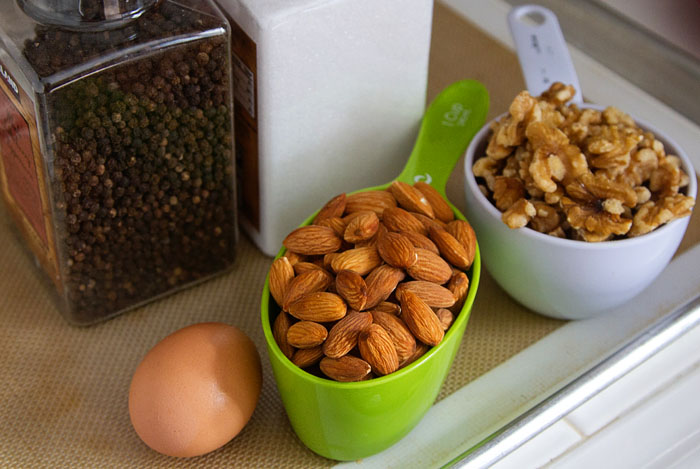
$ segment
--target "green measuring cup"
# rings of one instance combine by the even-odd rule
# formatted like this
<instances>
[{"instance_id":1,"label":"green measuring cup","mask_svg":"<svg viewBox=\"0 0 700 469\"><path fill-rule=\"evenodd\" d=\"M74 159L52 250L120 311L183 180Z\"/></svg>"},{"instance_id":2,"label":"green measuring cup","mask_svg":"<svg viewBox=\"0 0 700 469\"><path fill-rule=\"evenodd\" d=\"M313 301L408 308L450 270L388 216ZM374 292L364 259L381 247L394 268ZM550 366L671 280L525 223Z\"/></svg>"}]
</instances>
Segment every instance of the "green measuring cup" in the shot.
<instances>
[{"instance_id":1,"label":"green measuring cup","mask_svg":"<svg viewBox=\"0 0 700 469\"><path fill-rule=\"evenodd\" d=\"M398 441L414 427L434 402L455 356L464 332L479 283L481 263L478 245L475 258L468 275L470 279L470 289L463 308L441 342L412 364L392 374L360 382L343 383L317 377L293 365L280 350L273 337L271 324L280 310L270 295L268 277L263 289L261 305L261 319L269 357L278 389L293 429L304 444L319 455L336 460L354 460L378 453ZM432 102L425 113L416 143L404 169L397 179L409 183L422 180L431 184L444 196L446 184L452 170L464 152L473 136L484 124L488 109L488 93L481 83L470 79L453 83L442 91ZM463 215L452 205L456 218L464 219ZM362 190L387 189L388 184ZM303 222L302 226L312 223L315 214ZM284 253L284 247L277 256Z\"/></svg>"}]
</instances>

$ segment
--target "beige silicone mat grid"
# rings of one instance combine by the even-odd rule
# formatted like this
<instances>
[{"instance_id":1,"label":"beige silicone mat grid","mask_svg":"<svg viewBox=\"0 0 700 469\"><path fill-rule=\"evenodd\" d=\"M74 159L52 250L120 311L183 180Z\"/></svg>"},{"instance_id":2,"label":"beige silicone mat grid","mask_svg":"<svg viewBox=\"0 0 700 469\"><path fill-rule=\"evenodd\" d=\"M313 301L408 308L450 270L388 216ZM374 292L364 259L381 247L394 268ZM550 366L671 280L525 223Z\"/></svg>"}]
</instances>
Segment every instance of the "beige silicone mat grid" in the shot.
<instances>
[{"instance_id":1,"label":"beige silicone mat grid","mask_svg":"<svg viewBox=\"0 0 700 469\"><path fill-rule=\"evenodd\" d=\"M273 380L259 323L259 297L270 259L259 253L248 239L242 238L235 267L231 273L96 326L79 328L69 326L55 310L46 285L13 235L4 212L0 212L0 391L0 467L239 467L290 468L327 467L335 464L307 450L295 436L287 420ZM142 444L130 425L127 406L128 389L132 373L146 352L160 339L183 326L202 321L222 321L241 327L256 343L264 365L263 393L252 419L239 436L219 450L202 457L180 460L159 455ZM560 326L562 322L535 315L512 302L484 272L472 315L460 349L440 395L440 400ZM512 54L446 9L436 4L429 98L448 83L463 78L475 78L484 82L492 93L492 110L505 109L510 98L522 87L518 66ZM462 176L458 165L447 192L458 206L464 204L459 185ZM692 239L687 238L683 246L693 245L699 236L700 221L695 216Z\"/></svg>"}]
</instances>

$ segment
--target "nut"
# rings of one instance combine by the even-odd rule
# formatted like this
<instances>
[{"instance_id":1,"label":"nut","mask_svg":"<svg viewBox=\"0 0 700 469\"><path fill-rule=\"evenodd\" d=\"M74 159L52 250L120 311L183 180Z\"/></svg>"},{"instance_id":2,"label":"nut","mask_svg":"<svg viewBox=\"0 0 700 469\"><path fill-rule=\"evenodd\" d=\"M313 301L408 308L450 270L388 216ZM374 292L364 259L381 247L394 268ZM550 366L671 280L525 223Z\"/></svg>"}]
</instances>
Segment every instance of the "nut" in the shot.
<instances>
[{"instance_id":1,"label":"nut","mask_svg":"<svg viewBox=\"0 0 700 469\"><path fill-rule=\"evenodd\" d=\"M375 212L380 217L386 208L394 207L398 206L396 200L390 192L384 191L366 191L348 195L346 203L345 212L348 214L370 210Z\"/></svg>"},{"instance_id":2,"label":"nut","mask_svg":"<svg viewBox=\"0 0 700 469\"><path fill-rule=\"evenodd\" d=\"M392 314L396 316L400 315L401 312L400 305L392 302L387 301L383 301L371 309L370 312L378 311L387 313Z\"/></svg>"},{"instance_id":3,"label":"nut","mask_svg":"<svg viewBox=\"0 0 700 469\"><path fill-rule=\"evenodd\" d=\"M449 329L454 320L454 316L452 312L448 309L444 308L440 308L435 311L436 315L438 318L442 326L445 331Z\"/></svg>"},{"instance_id":4,"label":"nut","mask_svg":"<svg viewBox=\"0 0 700 469\"><path fill-rule=\"evenodd\" d=\"M321 266L316 263L312 262L305 261L301 261L294 264L293 271L296 275L300 275L307 272L314 270L319 270L325 272L330 279L330 274Z\"/></svg>"},{"instance_id":5,"label":"nut","mask_svg":"<svg viewBox=\"0 0 700 469\"><path fill-rule=\"evenodd\" d=\"M410 240L414 247L428 250L438 255L439 255L439 251L437 247L428 237L416 232L410 231L400 231L398 232Z\"/></svg>"},{"instance_id":6,"label":"nut","mask_svg":"<svg viewBox=\"0 0 700 469\"><path fill-rule=\"evenodd\" d=\"M371 365L364 360L360 358L348 355L337 358L326 357L322 358L319 365L322 372L330 378L340 382L351 382L360 381L366 378L372 370Z\"/></svg>"},{"instance_id":7,"label":"nut","mask_svg":"<svg viewBox=\"0 0 700 469\"><path fill-rule=\"evenodd\" d=\"M408 268L414 265L417 260L416 250L410 240L399 233L383 231L378 234L377 245L377 249L382 259L388 264L395 267L404 268Z\"/></svg>"},{"instance_id":8,"label":"nut","mask_svg":"<svg viewBox=\"0 0 700 469\"><path fill-rule=\"evenodd\" d=\"M402 318L408 327L418 340L428 345L436 346L441 342L444 335L444 330L438 318L430 307L413 292L408 290L403 292L401 298Z\"/></svg>"},{"instance_id":9,"label":"nut","mask_svg":"<svg viewBox=\"0 0 700 469\"><path fill-rule=\"evenodd\" d=\"M585 156L577 146L570 143L569 139L564 132L543 122L534 122L527 126L526 135L532 147L533 156L529 171L537 187L544 192L555 192L558 181L565 184L583 174L589 167Z\"/></svg>"},{"instance_id":10,"label":"nut","mask_svg":"<svg viewBox=\"0 0 700 469\"><path fill-rule=\"evenodd\" d=\"M455 304L452 306L451 311L456 314L462 309L468 293L469 287L469 279L464 272L456 272L448 282L447 287L455 298Z\"/></svg>"},{"instance_id":11,"label":"nut","mask_svg":"<svg viewBox=\"0 0 700 469\"><path fill-rule=\"evenodd\" d=\"M277 344L282 352L288 359L292 359L295 351L294 347L289 344L287 340L287 331L291 325L291 321L289 316L285 311L281 311L273 323L272 332Z\"/></svg>"},{"instance_id":12,"label":"nut","mask_svg":"<svg viewBox=\"0 0 700 469\"><path fill-rule=\"evenodd\" d=\"M436 245L443 258L456 267L466 270L471 264L473 256L468 253L466 248L452 235L446 230L440 227L432 226L429 231L430 238Z\"/></svg>"},{"instance_id":13,"label":"nut","mask_svg":"<svg viewBox=\"0 0 700 469\"><path fill-rule=\"evenodd\" d=\"M289 284L295 275L295 271L287 257L280 257L273 262L269 274L269 285L270 293L278 304L283 304L283 300Z\"/></svg>"},{"instance_id":14,"label":"nut","mask_svg":"<svg viewBox=\"0 0 700 469\"><path fill-rule=\"evenodd\" d=\"M314 255L325 254L337 251L341 247L342 241L331 228L314 225L307 225L309 226L300 227L291 232L283 241L283 245L289 250L304 255Z\"/></svg>"},{"instance_id":15,"label":"nut","mask_svg":"<svg viewBox=\"0 0 700 469\"><path fill-rule=\"evenodd\" d=\"M332 268L336 272L343 270L351 270L363 276L365 275L381 264L382 260L379 255L376 247L361 247L348 250L340 253L332 259L331 264Z\"/></svg>"},{"instance_id":16,"label":"nut","mask_svg":"<svg viewBox=\"0 0 700 469\"><path fill-rule=\"evenodd\" d=\"M383 214L383 223L389 231L405 232L403 231L419 233L423 235L427 235L427 229L421 221L409 212L399 207L392 207L385 210Z\"/></svg>"},{"instance_id":17,"label":"nut","mask_svg":"<svg viewBox=\"0 0 700 469\"><path fill-rule=\"evenodd\" d=\"M414 184L414 188L418 190L425 198L431 207L436 218L446 223L448 223L454 219L454 212L447 202L437 190L429 184L422 181L419 181Z\"/></svg>"},{"instance_id":18,"label":"nut","mask_svg":"<svg viewBox=\"0 0 700 469\"><path fill-rule=\"evenodd\" d=\"M400 206L410 212L416 212L424 215L430 218L435 218L434 212L431 205L423 194L412 186L402 181L394 181L390 186L390 190Z\"/></svg>"},{"instance_id":19,"label":"nut","mask_svg":"<svg viewBox=\"0 0 700 469\"><path fill-rule=\"evenodd\" d=\"M366 278L367 290L367 300L365 306L366 309L374 308L389 297L396 288L397 285L405 278L405 274L403 270L389 265L381 265L373 270Z\"/></svg>"},{"instance_id":20,"label":"nut","mask_svg":"<svg viewBox=\"0 0 700 469\"><path fill-rule=\"evenodd\" d=\"M453 220L447 224L446 230L463 246L466 252L466 258L467 266L471 266L475 256L477 243L476 239L476 235L471 225L466 220Z\"/></svg>"},{"instance_id":21,"label":"nut","mask_svg":"<svg viewBox=\"0 0 700 469\"><path fill-rule=\"evenodd\" d=\"M524 184L522 180L516 177L496 176L493 179L493 198L496 206L499 210L504 211L508 209L519 200L525 197L526 193Z\"/></svg>"},{"instance_id":22,"label":"nut","mask_svg":"<svg viewBox=\"0 0 700 469\"><path fill-rule=\"evenodd\" d=\"M520 199L505 211L502 213L502 220L511 228L521 228L526 226L537 213L536 209L532 203L525 198Z\"/></svg>"},{"instance_id":23,"label":"nut","mask_svg":"<svg viewBox=\"0 0 700 469\"><path fill-rule=\"evenodd\" d=\"M370 313L353 311L336 323L330 330L327 338L323 346L323 353L327 356L333 358L338 358L343 356L350 352L357 344L358 337L360 333L372 324L372 316Z\"/></svg>"},{"instance_id":24,"label":"nut","mask_svg":"<svg viewBox=\"0 0 700 469\"><path fill-rule=\"evenodd\" d=\"M364 212L357 212L358 214L347 225L343 234L343 239L350 243L358 243L369 239L373 237L377 231L379 226L379 220L375 212L371 211L366 211Z\"/></svg>"},{"instance_id":25,"label":"nut","mask_svg":"<svg viewBox=\"0 0 700 469\"><path fill-rule=\"evenodd\" d=\"M377 324L372 324L361 332L358 338L358 346L361 357L370 364L374 372L380 375L387 375L397 370L399 366L398 354L391 338L388 332L384 328Z\"/></svg>"},{"instance_id":26,"label":"nut","mask_svg":"<svg viewBox=\"0 0 700 469\"><path fill-rule=\"evenodd\" d=\"M368 288L366 283L360 274L350 270L342 270L337 273L335 281L336 291L348 304L353 309L359 311L364 310L368 297Z\"/></svg>"},{"instance_id":27,"label":"nut","mask_svg":"<svg viewBox=\"0 0 700 469\"><path fill-rule=\"evenodd\" d=\"M449 289L432 282L417 280L402 283L396 290L396 298L400 301L404 291L409 290L415 294L427 304L431 307L438 308L448 308L454 305L456 301L455 297Z\"/></svg>"},{"instance_id":28,"label":"nut","mask_svg":"<svg viewBox=\"0 0 700 469\"><path fill-rule=\"evenodd\" d=\"M327 329L322 325L318 323L310 321L300 321L291 325L287 331L287 342L292 346L301 349L308 349L322 344L325 340L328 334Z\"/></svg>"},{"instance_id":29,"label":"nut","mask_svg":"<svg viewBox=\"0 0 700 469\"><path fill-rule=\"evenodd\" d=\"M294 353L292 359L292 363L297 366L301 368L306 368L316 364L322 359L324 355L321 346L316 346L316 347L305 349L297 349Z\"/></svg>"},{"instance_id":30,"label":"nut","mask_svg":"<svg viewBox=\"0 0 700 469\"><path fill-rule=\"evenodd\" d=\"M346 305L342 298L336 294L328 292L314 292L303 296L290 305L289 310L289 314L300 320L319 322L325 322L334 321L342 318L346 315L347 309Z\"/></svg>"},{"instance_id":31,"label":"nut","mask_svg":"<svg viewBox=\"0 0 700 469\"><path fill-rule=\"evenodd\" d=\"M426 353L427 353L430 348L429 346L421 342L417 342L416 347L412 355L400 363L400 368L404 368L414 362L420 358Z\"/></svg>"},{"instance_id":32,"label":"nut","mask_svg":"<svg viewBox=\"0 0 700 469\"><path fill-rule=\"evenodd\" d=\"M386 330L392 341L396 350L399 362L401 363L408 359L414 353L416 346L416 340L406 325L403 320L392 314L379 311L372 311L373 322Z\"/></svg>"},{"instance_id":33,"label":"nut","mask_svg":"<svg viewBox=\"0 0 700 469\"><path fill-rule=\"evenodd\" d=\"M416 247L417 260L414 265L407 269L408 274L416 280L423 280L440 284L446 283L452 277L452 270L449 264L442 258L438 255L430 251Z\"/></svg>"},{"instance_id":34,"label":"nut","mask_svg":"<svg viewBox=\"0 0 700 469\"><path fill-rule=\"evenodd\" d=\"M330 200L321 208L314 219L314 223L316 224L320 221L327 218L341 217L345 210L346 206L347 197L345 193L341 193Z\"/></svg>"},{"instance_id":35,"label":"nut","mask_svg":"<svg viewBox=\"0 0 700 469\"><path fill-rule=\"evenodd\" d=\"M532 204L535 210L535 215L530 218L530 227L542 233L550 234L558 228L559 228L562 221L562 218L559 211L558 211L545 202L539 201L533 201Z\"/></svg>"},{"instance_id":36,"label":"nut","mask_svg":"<svg viewBox=\"0 0 700 469\"><path fill-rule=\"evenodd\" d=\"M694 204L693 200L680 194L676 194L655 202L650 201L642 205L635 215L633 220L633 224L629 234L631 236L638 236L649 232L661 225L678 218L684 217L689 215Z\"/></svg>"},{"instance_id":37,"label":"nut","mask_svg":"<svg viewBox=\"0 0 700 469\"><path fill-rule=\"evenodd\" d=\"M290 305L306 294L325 290L332 282L331 276L324 269L311 269L294 277L288 284L286 290L281 306L284 311L289 311Z\"/></svg>"},{"instance_id":38,"label":"nut","mask_svg":"<svg viewBox=\"0 0 700 469\"><path fill-rule=\"evenodd\" d=\"M307 257L297 253L287 250L283 255L283 257L286 257L289 261L293 267L296 263L304 261L304 259Z\"/></svg>"},{"instance_id":39,"label":"nut","mask_svg":"<svg viewBox=\"0 0 700 469\"><path fill-rule=\"evenodd\" d=\"M339 238L343 238L346 228L346 222L342 218L338 217L326 217L314 222L314 224L320 226L324 226L332 229Z\"/></svg>"}]
</instances>

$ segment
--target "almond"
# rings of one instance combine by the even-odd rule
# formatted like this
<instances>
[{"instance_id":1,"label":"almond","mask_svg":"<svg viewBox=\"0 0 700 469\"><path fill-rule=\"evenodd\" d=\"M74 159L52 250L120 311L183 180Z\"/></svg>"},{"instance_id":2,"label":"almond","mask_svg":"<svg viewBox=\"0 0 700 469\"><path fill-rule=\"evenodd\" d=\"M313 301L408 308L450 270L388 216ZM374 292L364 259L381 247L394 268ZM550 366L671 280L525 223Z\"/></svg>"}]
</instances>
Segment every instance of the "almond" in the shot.
<instances>
[{"instance_id":1,"label":"almond","mask_svg":"<svg viewBox=\"0 0 700 469\"><path fill-rule=\"evenodd\" d=\"M425 249L435 253L439 255L439 251L437 247L428 237L416 232L412 231L399 231L399 233L407 237L412 243L415 247ZM427 229L426 232L427 235Z\"/></svg>"},{"instance_id":2,"label":"almond","mask_svg":"<svg viewBox=\"0 0 700 469\"><path fill-rule=\"evenodd\" d=\"M269 289L272 296L278 305L282 306L284 298L286 292L289 284L295 276L295 270L287 257L281 257L273 261L269 273Z\"/></svg>"},{"instance_id":3,"label":"almond","mask_svg":"<svg viewBox=\"0 0 700 469\"><path fill-rule=\"evenodd\" d=\"M428 345L418 342L415 350L413 354L400 364L400 367L403 368L409 365L414 362L425 354L430 348Z\"/></svg>"},{"instance_id":4,"label":"almond","mask_svg":"<svg viewBox=\"0 0 700 469\"><path fill-rule=\"evenodd\" d=\"M362 211L357 211L349 213L345 215L341 218L343 222L344 222L346 226L355 218L371 210L360 210Z\"/></svg>"},{"instance_id":5,"label":"almond","mask_svg":"<svg viewBox=\"0 0 700 469\"><path fill-rule=\"evenodd\" d=\"M375 235L379 226L379 219L374 211L366 211L365 212L361 212L348 223L343 234L344 240L350 243L356 243L370 239Z\"/></svg>"},{"instance_id":6,"label":"almond","mask_svg":"<svg viewBox=\"0 0 700 469\"><path fill-rule=\"evenodd\" d=\"M337 358L324 357L320 360L320 369L325 375L334 380L341 382L350 382L361 381L371 373L371 365L361 358L348 355Z\"/></svg>"},{"instance_id":7,"label":"almond","mask_svg":"<svg viewBox=\"0 0 700 469\"><path fill-rule=\"evenodd\" d=\"M402 283L396 290L396 295L397 299L401 300L401 296L405 290L410 290L431 307L438 308L448 308L455 304L456 299L452 292L448 289L436 283L419 280Z\"/></svg>"},{"instance_id":8,"label":"almond","mask_svg":"<svg viewBox=\"0 0 700 469\"><path fill-rule=\"evenodd\" d=\"M405 231L414 232L424 235L428 233L427 229L421 221L409 212L399 207L386 208L383 214L382 221L389 231L394 231L401 232Z\"/></svg>"},{"instance_id":9,"label":"almond","mask_svg":"<svg viewBox=\"0 0 700 469\"><path fill-rule=\"evenodd\" d=\"M380 375L387 375L397 370L399 365L397 352L392 340L387 331L377 324L373 324L361 332L358 338L358 347L362 358L370 364L374 372Z\"/></svg>"},{"instance_id":10,"label":"almond","mask_svg":"<svg viewBox=\"0 0 700 469\"><path fill-rule=\"evenodd\" d=\"M467 252L460 242L446 230L440 227L432 226L429 230L430 239L436 244L440 252L441 256L453 265L466 271L471 263Z\"/></svg>"},{"instance_id":11,"label":"almond","mask_svg":"<svg viewBox=\"0 0 700 469\"><path fill-rule=\"evenodd\" d=\"M420 213L414 212L408 212L413 216L420 221L423 225L426 231L426 236L428 233L430 228L434 226L445 228L447 224L438 219L432 219Z\"/></svg>"},{"instance_id":12,"label":"almond","mask_svg":"<svg viewBox=\"0 0 700 469\"><path fill-rule=\"evenodd\" d=\"M378 324L386 330L391 338L396 350L398 358L400 363L406 360L414 353L416 346L416 342L414 337L406 325L403 320L389 313L378 311L371 311L374 324Z\"/></svg>"},{"instance_id":13,"label":"almond","mask_svg":"<svg viewBox=\"0 0 700 469\"><path fill-rule=\"evenodd\" d=\"M387 301L383 301L378 304L372 308L370 312L377 311L392 314L397 316L401 314L401 310L399 305L395 303Z\"/></svg>"},{"instance_id":14,"label":"almond","mask_svg":"<svg viewBox=\"0 0 700 469\"><path fill-rule=\"evenodd\" d=\"M340 253L331 260L331 266L335 273L343 270L351 270L363 276L368 273L376 267L381 264L382 261L375 247L361 247L348 250Z\"/></svg>"},{"instance_id":15,"label":"almond","mask_svg":"<svg viewBox=\"0 0 700 469\"><path fill-rule=\"evenodd\" d=\"M336 291L342 298L344 298L350 307L355 310L360 311L364 309L368 296L368 288L362 276L355 272L350 270L342 270L337 273L335 281Z\"/></svg>"},{"instance_id":16,"label":"almond","mask_svg":"<svg viewBox=\"0 0 700 469\"><path fill-rule=\"evenodd\" d=\"M324 226L332 229L338 237L342 238L346 228L346 222L342 218L338 217L328 217L314 222L314 225L320 226Z\"/></svg>"},{"instance_id":17,"label":"almond","mask_svg":"<svg viewBox=\"0 0 700 469\"><path fill-rule=\"evenodd\" d=\"M458 313L462 309L468 293L469 287L469 279L464 272L456 272L451 278L446 287L453 293L456 301L451 309L454 313Z\"/></svg>"},{"instance_id":18,"label":"almond","mask_svg":"<svg viewBox=\"0 0 700 469\"><path fill-rule=\"evenodd\" d=\"M320 269L312 269L298 275L291 280L287 287L283 301L281 306L283 310L288 311L291 304L306 294L325 290L332 282L332 278L330 274L324 270Z\"/></svg>"},{"instance_id":19,"label":"almond","mask_svg":"<svg viewBox=\"0 0 700 469\"><path fill-rule=\"evenodd\" d=\"M290 305L288 312L297 319L318 322L328 322L337 320L342 318L346 315L347 307L342 298L336 294L328 292L316 292L310 293L303 296Z\"/></svg>"},{"instance_id":20,"label":"almond","mask_svg":"<svg viewBox=\"0 0 700 469\"><path fill-rule=\"evenodd\" d=\"M420 213L430 218L434 218L435 216L433 210L425 196L409 184L401 181L394 181L390 186L390 190L400 206L407 210Z\"/></svg>"},{"instance_id":21,"label":"almond","mask_svg":"<svg viewBox=\"0 0 700 469\"><path fill-rule=\"evenodd\" d=\"M340 254L336 252L333 253L331 253L324 255L323 260L323 265L324 269L331 270L333 270L332 265L332 261Z\"/></svg>"},{"instance_id":22,"label":"almond","mask_svg":"<svg viewBox=\"0 0 700 469\"><path fill-rule=\"evenodd\" d=\"M430 251L416 247L417 261L414 265L407 269L408 274L416 280L423 280L440 284L448 282L452 275L452 270L448 263L438 255Z\"/></svg>"},{"instance_id":23,"label":"almond","mask_svg":"<svg viewBox=\"0 0 700 469\"><path fill-rule=\"evenodd\" d=\"M426 303L410 290L406 290L402 294L401 298L402 318L408 327L417 339L426 344L434 346L440 343L444 335L444 330L438 318L431 308Z\"/></svg>"},{"instance_id":24,"label":"almond","mask_svg":"<svg viewBox=\"0 0 700 469\"><path fill-rule=\"evenodd\" d=\"M294 229L283 241L283 245L291 251L305 255L319 255L337 251L341 247L342 241L331 228L323 226L309 225Z\"/></svg>"},{"instance_id":25,"label":"almond","mask_svg":"<svg viewBox=\"0 0 700 469\"><path fill-rule=\"evenodd\" d=\"M320 209L316 216L314 220L314 224L324 219L336 217L342 217L345 210L346 203L347 197L345 193L341 193L330 200Z\"/></svg>"},{"instance_id":26,"label":"almond","mask_svg":"<svg viewBox=\"0 0 700 469\"><path fill-rule=\"evenodd\" d=\"M476 252L476 247L477 241L475 233L471 225L467 221L461 220L455 220L447 224L446 230L464 247L467 255L468 266L471 266Z\"/></svg>"},{"instance_id":27,"label":"almond","mask_svg":"<svg viewBox=\"0 0 700 469\"><path fill-rule=\"evenodd\" d=\"M322 325L318 323L310 321L300 321L290 326L287 332L287 342L294 347L301 349L308 349L322 344L327 337L328 333L327 329Z\"/></svg>"},{"instance_id":28,"label":"almond","mask_svg":"<svg viewBox=\"0 0 700 469\"><path fill-rule=\"evenodd\" d=\"M367 287L367 299L365 305L365 309L374 308L389 297L396 287L405 277L405 272L401 269L387 265L381 265L372 271L365 280Z\"/></svg>"},{"instance_id":29,"label":"almond","mask_svg":"<svg viewBox=\"0 0 700 469\"><path fill-rule=\"evenodd\" d=\"M293 268L296 275L300 275L309 271L314 270L323 270L325 273L325 269L314 262L302 261L296 263ZM326 274L330 275L327 271Z\"/></svg>"},{"instance_id":30,"label":"almond","mask_svg":"<svg viewBox=\"0 0 700 469\"><path fill-rule=\"evenodd\" d=\"M382 259L388 264L395 267L403 268L407 268L415 264L417 260L415 249L412 243L404 236L398 233L392 232L381 232L378 234L377 249Z\"/></svg>"},{"instance_id":31,"label":"almond","mask_svg":"<svg viewBox=\"0 0 700 469\"><path fill-rule=\"evenodd\" d=\"M288 314L283 311L281 311L275 320L272 328L273 336L281 351L287 358L291 360L295 351L294 347L289 344L287 340L287 332L291 324L291 320Z\"/></svg>"},{"instance_id":32,"label":"almond","mask_svg":"<svg viewBox=\"0 0 700 469\"><path fill-rule=\"evenodd\" d=\"M361 332L372 324L372 314L364 312L351 311L347 315L332 326L330 330L327 338L323 345L323 351L326 356L333 358L338 358L347 354L357 345L358 337Z\"/></svg>"},{"instance_id":33,"label":"almond","mask_svg":"<svg viewBox=\"0 0 700 469\"><path fill-rule=\"evenodd\" d=\"M435 313L439 320L444 330L447 331L453 322L454 321L454 317L453 313L449 310L444 308L440 308L435 311Z\"/></svg>"},{"instance_id":34,"label":"almond","mask_svg":"<svg viewBox=\"0 0 700 469\"><path fill-rule=\"evenodd\" d=\"M355 248L362 247L372 247L376 248L378 236L375 234L374 236L366 240L355 243Z\"/></svg>"},{"instance_id":35,"label":"almond","mask_svg":"<svg viewBox=\"0 0 700 469\"><path fill-rule=\"evenodd\" d=\"M289 261L292 266L293 266L297 263L305 260L306 256L301 255L301 254L286 250L282 257L286 257Z\"/></svg>"},{"instance_id":36,"label":"almond","mask_svg":"<svg viewBox=\"0 0 700 469\"><path fill-rule=\"evenodd\" d=\"M454 212L443 196L431 185L422 181L418 181L412 186L416 189L425 197L432 208L435 216L437 219L447 223L454 220Z\"/></svg>"},{"instance_id":37,"label":"almond","mask_svg":"<svg viewBox=\"0 0 700 469\"><path fill-rule=\"evenodd\" d=\"M297 366L301 368L306 368L311 366L319 362L324 356L322 350L321 345L315 347L306 349L297 349L294 354L292 358L292 363Z\"/></svg>"},{"instance_id":38,"label":"almond","mask_svg":"<svg viewBox=\"0 0 700 469\"><path fill-rule=\"evenodd\" d=\"M369 210L374 211L380 218L385 208L394 207L397 205L396 198L389 192L380 190L378 191L368 191L360 192L348 195L346 205L345 212L349 214L350 213Z\"/></svg>"}]
</instances>

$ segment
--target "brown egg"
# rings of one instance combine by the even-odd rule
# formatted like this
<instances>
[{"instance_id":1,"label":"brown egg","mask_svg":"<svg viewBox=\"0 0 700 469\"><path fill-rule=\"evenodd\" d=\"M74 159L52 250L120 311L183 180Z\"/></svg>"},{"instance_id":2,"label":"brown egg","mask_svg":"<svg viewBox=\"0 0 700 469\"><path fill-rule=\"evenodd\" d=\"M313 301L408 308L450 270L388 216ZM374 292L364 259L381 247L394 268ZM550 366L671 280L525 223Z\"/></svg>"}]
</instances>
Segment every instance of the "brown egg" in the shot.
<instances>
[{"instance_id":1,"label":"brown egg","mask_svg":"<svg viewBox=\"0 0 700 469\"><path fill-rule=\"evenodd\" d=\"M260 358L253 342L238 328L220 323L200 323L183 328L166 337L149 351L134 373L129 391L129 409L132 425L141 439L151 448L166 455L184 457L202 455L223 446L238 434L252 416L261 391L262 379Z\"/></svg>"}]
</instances>

